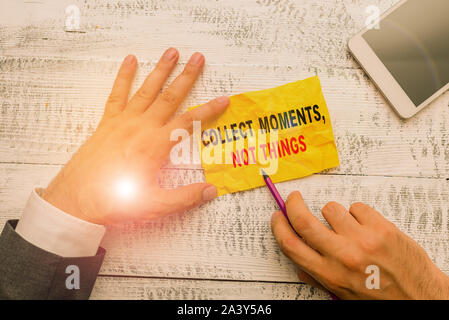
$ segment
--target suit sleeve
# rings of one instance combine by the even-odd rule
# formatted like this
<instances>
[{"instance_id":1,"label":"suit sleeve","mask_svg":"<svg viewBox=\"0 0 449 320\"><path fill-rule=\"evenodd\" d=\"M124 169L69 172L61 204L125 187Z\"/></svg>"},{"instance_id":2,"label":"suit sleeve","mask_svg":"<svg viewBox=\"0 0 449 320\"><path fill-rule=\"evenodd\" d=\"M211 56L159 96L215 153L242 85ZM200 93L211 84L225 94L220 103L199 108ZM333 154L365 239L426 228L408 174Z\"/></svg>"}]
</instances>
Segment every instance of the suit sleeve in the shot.
<instances>
[{"instance_id":1,"label":"suit sleeve","mask_svg":"<svg viewBox=\"0 0 449 320\"><path fill-rule=\"evenodd\" d=\"M0 237L0 299L88 299L92 290L106 251L100 247L95 256L85 257L63 257L44 250L35 246L20 236L15 230L18 220L11 220L6 223Z\"/></svg>"}]
</instances>

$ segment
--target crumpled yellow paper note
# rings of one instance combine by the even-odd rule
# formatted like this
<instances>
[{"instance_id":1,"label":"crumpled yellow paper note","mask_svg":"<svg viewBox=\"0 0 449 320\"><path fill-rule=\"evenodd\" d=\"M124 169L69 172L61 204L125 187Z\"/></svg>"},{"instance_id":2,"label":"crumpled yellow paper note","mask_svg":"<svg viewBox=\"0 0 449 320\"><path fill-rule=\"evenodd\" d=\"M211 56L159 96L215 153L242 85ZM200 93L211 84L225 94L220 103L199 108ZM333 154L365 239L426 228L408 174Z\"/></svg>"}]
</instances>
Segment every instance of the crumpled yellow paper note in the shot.
<instances>
[{"instance_id":1,"label":"crumpled yellow paper note","mask_svg":"<svg viewBox=\"0 0 449 320\"><path fill-rule=\"evenodd\" d=\"M251 189L265 185L263 178L259 171L262 167L274 183L300 178L339 165L339 160L327 107L321 89L319 78L316 76L306 79L265 90L244 93L230 97L230 104L224 114L214 121L202 125L200 138L201 160L207 182L217 186L218 195Z\"/></svg>"}]
</instances>

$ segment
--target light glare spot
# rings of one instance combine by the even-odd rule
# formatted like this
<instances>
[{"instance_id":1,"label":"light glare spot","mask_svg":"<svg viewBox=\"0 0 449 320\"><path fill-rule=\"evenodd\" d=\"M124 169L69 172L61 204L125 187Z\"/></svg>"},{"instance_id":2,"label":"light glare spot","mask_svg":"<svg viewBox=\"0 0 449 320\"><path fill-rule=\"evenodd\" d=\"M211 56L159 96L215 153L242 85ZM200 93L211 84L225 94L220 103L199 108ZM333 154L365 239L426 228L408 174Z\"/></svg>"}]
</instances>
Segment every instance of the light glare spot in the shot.
<instances>
[{"instance_id":1,"label":"light glare spot","mask_svg":"<svg viewBox=\"0 0 449 320\"><path fill-rule=\"evenodd\" d=\"M118 196L125 200L130 199L134 196L136 191L136 187L135 182L130 179L126 178L122 178L124 179L119 180L116 185L116 189Z\"/></svg>"}]
</instances>

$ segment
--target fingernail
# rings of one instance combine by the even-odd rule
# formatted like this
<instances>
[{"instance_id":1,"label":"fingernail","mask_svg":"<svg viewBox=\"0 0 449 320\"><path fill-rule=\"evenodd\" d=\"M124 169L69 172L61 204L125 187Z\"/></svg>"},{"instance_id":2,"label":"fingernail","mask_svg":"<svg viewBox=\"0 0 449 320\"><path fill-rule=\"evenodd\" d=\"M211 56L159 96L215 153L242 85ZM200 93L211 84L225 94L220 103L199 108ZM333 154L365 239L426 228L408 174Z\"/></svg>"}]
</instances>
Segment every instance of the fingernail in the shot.
<instances>
[{"instance_id":1,"label":"fingernail","mask_svg":"<svg viewBox=\"0 0 449 320\"><path fill-rule=\"evenodd\" d=\"M189 64L194 65L199 65L203 62L202 61L204 58L202 54L198 52L197 52L193 54L189 61Z\"/></svg>"},{"instance_id":2,"label":"fingernail","mask_svg":"<svg viewBox=\"0 0 449 320\"><path fill-rule=\"evenodd\" d=\"M229 101L229 97L225 96L221 96L221 97L216 98L216 102L220 104L221 105L225 105L229 104L230 100Z\"/></svg>"},{"instance_id":3,"label":"fingernail","mask_svg":"<svg viewBox=\"0 0 449 320\"><path fill-rule=\"evenodd\" d=\"M176 57L177 53L177 50L173 48L169 48L163 55L163 59L168 62L172 60Z\"/></svg>"},{"instance_id":4,"label":"fingernail","mask_svg":"<svg viewBox=\"0 0 449 320\"><path fill-rule=\"evenodd\" d=\"M212 200L217 197L217 194L218 192L216 187L212 185L209 186L203 190L203 194L202 195L203 201L208 201Z\"/></svg>"},{"instance_id":5,"label":"fingernail","mask_svg":"<svg viewBox=\"0 0 449 320\"><path fill-rule=\"evenodd\" d=\"M134 55L129 55L125 58L124 63L124 64L128 65L132 64L135 60L136 59Z\"/></svg>"}]
</instances>

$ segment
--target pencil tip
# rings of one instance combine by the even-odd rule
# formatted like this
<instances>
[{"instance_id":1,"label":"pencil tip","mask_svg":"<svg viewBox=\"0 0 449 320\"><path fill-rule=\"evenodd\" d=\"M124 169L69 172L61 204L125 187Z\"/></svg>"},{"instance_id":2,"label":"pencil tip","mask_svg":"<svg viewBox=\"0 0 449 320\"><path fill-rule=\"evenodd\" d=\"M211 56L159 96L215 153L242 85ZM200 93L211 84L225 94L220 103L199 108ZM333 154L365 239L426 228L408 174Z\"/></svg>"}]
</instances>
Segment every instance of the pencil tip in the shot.
<instances>
[{"instance_id":1,"label":"pencil tip","mask_svg":"<svg viewBox=\"0 0 449 320\"><path fill-rule=\"evenodd\" d=\"M265 179L269 178L269 177L262 168L261 171L261 172L264 178Z\"/></svg>"}]
</instances>

